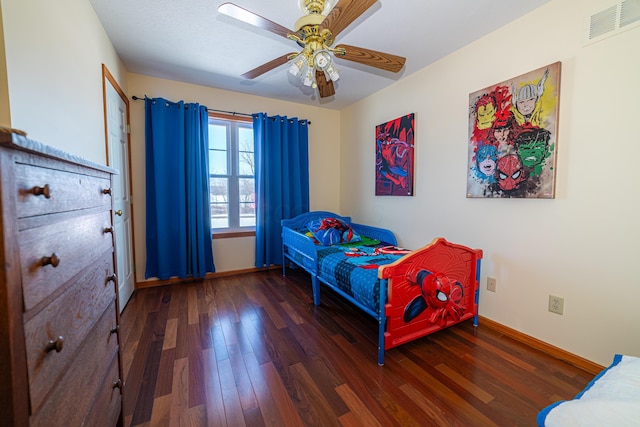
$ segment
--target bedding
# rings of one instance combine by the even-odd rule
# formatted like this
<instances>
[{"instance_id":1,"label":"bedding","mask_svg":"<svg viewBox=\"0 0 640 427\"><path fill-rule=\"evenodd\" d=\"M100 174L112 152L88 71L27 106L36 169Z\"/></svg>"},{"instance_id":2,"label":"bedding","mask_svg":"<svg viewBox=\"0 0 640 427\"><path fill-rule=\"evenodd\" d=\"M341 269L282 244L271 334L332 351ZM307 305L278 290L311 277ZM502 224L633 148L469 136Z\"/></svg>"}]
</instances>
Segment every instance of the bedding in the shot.
<instances>
[{"instance_id":1,"label":"bedding","mask_svg":"<svg viewBox=\"0 0 640 427\"><path fill-rule=\"evenodd\" d=\"M395 235L389 230L350 222L351 218L324 211L313 211L282 221L284 272L285 276L287 260L309 272L311 276L314 304L319 306L321 286L329 287L353 304L378 320L378 364L384 364L384 351L471 318L477 326L478 300L478 285L482 251L451 243L442 238L434 239L429 245L417 250L409 250L398 247ZM318 230L337 230L330 239L320 234Z\"/></svg>"},{"instance_id":2,"label":"bedding","mask_svg":"<svg viewBox=\"0 0 640 427\"><path fill-rule=\"evenodd\" d=\"M359 242L361 239L358 233L348 224L335 217L329 217L310 221L307 225L307 227L318 243L322 245L329 246L341 243L352 243Z\"/></svg>"},{"instance_id":3,"label":"bedding","mask_svg":"<svg viewBox=\"0 0 640 427\"><path fill-rule=\"evenodd\" d=\"M380 295L379 288L380 283L378 276L378 266L390 264L403 256L398 254L382 253L376 250L389 245L382 243L374 243L367 246L357 245L323 248L318 250L318 262L320 266L320 274L328 284L341 290L372 311L377 312L380 306L379 299Z\"/></svg>"},{"instance_id":4,"label":"bedding","mask_svg":"<svg viewBox=\"0 0 640 427\"><path fill-rule=\"evenodd\" d=\"M623 427L640 426L640 358L632 356L617 354L609 367L598 374L573 400L557 402L545 408L538 414L537 421L539 427L593 427L610 426Z\"/></svg>"}]
</instances>

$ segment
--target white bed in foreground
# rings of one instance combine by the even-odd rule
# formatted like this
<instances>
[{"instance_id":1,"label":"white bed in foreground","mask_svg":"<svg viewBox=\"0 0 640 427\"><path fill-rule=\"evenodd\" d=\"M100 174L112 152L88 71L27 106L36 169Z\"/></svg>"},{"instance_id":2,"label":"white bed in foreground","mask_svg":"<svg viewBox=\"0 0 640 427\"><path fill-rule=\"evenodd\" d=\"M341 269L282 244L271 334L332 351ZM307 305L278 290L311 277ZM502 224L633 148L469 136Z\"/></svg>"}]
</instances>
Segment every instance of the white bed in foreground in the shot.
<instances>
[{"instance_id":1,"label":"white bed in foreground","mask_svg":"<svg viewBox=\"0 0 640 427\"><path fill-rule=\"evenodd\" d=\"M596 376L573 400L557 402L545 408L538 414L537 421L539 427L599 427L608 426L623 427L640 426L640 358L626 355L616 355L611 365Z\"/></svg>"}]
</instances>

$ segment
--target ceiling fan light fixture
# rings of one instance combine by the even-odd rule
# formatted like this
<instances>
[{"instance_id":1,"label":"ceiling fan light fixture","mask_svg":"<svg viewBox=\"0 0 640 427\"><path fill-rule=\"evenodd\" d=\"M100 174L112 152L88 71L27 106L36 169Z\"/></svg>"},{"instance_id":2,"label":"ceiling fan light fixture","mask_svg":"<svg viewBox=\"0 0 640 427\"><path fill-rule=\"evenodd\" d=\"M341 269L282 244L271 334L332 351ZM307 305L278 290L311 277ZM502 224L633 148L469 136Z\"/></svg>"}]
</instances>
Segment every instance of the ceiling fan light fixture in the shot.
<instances>
[{"instance_id":1,"label":"ceiling fan light fixture","mask_svg":"<svg viewBox=\"0 0 640 427\"><path fill-rule=\"evenodd\" d=\"M332 62L322 71L324 71L326 76L327 76L327 80L337 81L339 78L339 73L337 69Z\"/></svg>"},{"instance_id":2,"label":"ceiling fan light fixture","mask_svg":"<svg viewBox=\"0 0 640 427\"><path fill-rule=\"evenodd\" d=\"M332 64L332 60L331 56L327 50L322 49L315 52L313 58L313 63L316 68L320 70L324 70Z\"/></svg>"},{"instance_id":3,"label":"ceiling fan light fixture","mask_svg":"<svg viewBox=\"0 0 640 427\"><path fill-rule=\"evenodd\" d=\"M315 78L315 70L313 66L308 66L305 71L304 75L301 77L303 85L310 87L316 87Z\"/></svg>"},{"instance_id":4,"label":"ceiling fan light fixture","mask_svg":"<svg viewBox=\"0 0 640 427\"><path fill-rule=\"evenodd\" d=\"M301 54L290 60L289 73L299 78L301 77L304 69L307 65L307 59Z\"/></svg>"}]
</instances>

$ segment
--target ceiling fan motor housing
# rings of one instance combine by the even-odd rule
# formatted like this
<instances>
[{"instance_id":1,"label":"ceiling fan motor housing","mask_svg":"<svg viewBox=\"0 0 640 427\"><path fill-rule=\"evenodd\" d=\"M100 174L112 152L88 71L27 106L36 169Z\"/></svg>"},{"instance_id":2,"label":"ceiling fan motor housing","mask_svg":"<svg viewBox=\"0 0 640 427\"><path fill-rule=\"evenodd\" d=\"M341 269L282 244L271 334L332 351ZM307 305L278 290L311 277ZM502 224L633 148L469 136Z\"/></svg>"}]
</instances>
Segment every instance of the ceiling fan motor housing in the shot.
<instances>
[{"instance_id":1,"label":"ceiling fan motor housing","mask_svg":"<svg viewBox=\"0 0 640 427\"><path fill-rule=\"evenodd\" d=\"M311 14L320 14L325 15L332 6L333 0L299 0L299 5L301 10L306 13Z\"/></svg>"},{"instance_id":2,"label":"ceiling fan motor housing","mask_svg":"<svg viewBox=\"0 0 640 427\"><path fill-rule=\"evenodd\" d=\"M324 15L316 14L309 14L303 16L297 20L293 29L297 32L303 28L309 26L319 26L323 21L325 17Z\"/></svg>"}]
</instances>

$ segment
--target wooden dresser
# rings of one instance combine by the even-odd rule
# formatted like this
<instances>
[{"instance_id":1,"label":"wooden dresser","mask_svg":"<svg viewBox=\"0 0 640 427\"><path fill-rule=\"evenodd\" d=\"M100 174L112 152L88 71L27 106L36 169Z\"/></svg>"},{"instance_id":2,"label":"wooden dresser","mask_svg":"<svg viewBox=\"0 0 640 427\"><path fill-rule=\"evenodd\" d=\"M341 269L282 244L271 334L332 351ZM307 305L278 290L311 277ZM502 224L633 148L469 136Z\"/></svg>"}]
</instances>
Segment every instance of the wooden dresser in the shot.
<instances>
[{"instance_id":1,"label":"wooden dresser","mask_svg":"<svg viewBox=\"0 0 640 427\"><path fill-rule=\"evenodd\" d=\"M0 255L0 334L0 423L4 426L105 426L122 425L122 374L119 344L119 322L112 214L111 186L113 170L67 154L15 134L0 133L0 241L2 245Z\"/></svg>"}]
</instances>

